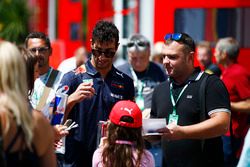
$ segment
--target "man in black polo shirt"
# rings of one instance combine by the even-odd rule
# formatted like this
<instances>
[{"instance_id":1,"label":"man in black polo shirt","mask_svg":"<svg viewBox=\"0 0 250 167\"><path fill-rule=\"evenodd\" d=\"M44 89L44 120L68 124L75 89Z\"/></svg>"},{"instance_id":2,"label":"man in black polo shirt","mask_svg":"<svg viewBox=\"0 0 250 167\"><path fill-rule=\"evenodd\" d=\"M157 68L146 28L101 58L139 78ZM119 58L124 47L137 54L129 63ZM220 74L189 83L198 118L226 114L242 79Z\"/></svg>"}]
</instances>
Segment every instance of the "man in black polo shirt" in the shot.
<instances>
[{"instance_id":1,"label":"man in black polo shirt","mask_svg":"<svg viewBox=\"0 0 250 167\"><path fill-rule=\"evenodd\" d=\"M207 80L205 89L205 111L202 110L201 107L199 94L201 82L205 74L199 68L195 68L193 62L194 58L195 44L193 40L189 35L182 33L177 33L173 34L167 34L165 37L165 44L162 51L163 56L163 63L168 73L169 77L167 81L160 84L154 91L152 101L152 106L151 117L166 118L167 124L166 128L157 130L163 134L162 138L163 158L163 166L166 167L170 166L179 167L223 166L223 150L220 136L224 134L228 129L230 118L230 105L228 93L222 81L216 75L210 75ZM205 112L206 118L203 122L201 118L201 112Z\"/></svg>"}]
</instances>

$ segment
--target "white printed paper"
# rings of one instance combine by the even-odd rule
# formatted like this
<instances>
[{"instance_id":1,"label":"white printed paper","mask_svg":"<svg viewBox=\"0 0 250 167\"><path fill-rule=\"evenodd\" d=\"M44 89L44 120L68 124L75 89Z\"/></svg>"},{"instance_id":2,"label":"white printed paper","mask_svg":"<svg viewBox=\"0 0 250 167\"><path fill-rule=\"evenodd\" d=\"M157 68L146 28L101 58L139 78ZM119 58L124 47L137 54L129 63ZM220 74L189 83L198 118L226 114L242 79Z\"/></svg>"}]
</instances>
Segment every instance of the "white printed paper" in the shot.
<instances>
[{"instance_id":1,"label":"white printed paper","mask_svg":"<svg viewBox=\"0 0 250 167\"><path fill-rule=\"evenodd\" d=\"M143 134L144 136L151 135L161 135L161 133L158 133L157 130L162 128L166 127L166 119L164 118L156 119L158 118L153 118L151 119L143 119Z\"/></svg>"}]
</instances>

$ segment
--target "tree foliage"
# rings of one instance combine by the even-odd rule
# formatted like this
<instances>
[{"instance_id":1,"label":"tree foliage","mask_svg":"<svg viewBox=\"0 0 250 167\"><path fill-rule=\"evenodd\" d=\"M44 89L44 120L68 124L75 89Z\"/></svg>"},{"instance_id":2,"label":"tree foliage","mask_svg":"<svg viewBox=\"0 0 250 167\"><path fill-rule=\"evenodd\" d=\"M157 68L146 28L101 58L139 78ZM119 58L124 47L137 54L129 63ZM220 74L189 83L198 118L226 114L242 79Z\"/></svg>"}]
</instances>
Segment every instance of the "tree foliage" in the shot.
<instances>
[{"instance_id":1,"label":"tree foliage","mask_svg":"<svg viewBox=\"0 0 250 167\"><path fill-rule=\"evenodd\" d=\"M0 0L0 38L19 44L24 42L25 38L28 33L28 21L29 23L30 12L27 4L27 0Z\"/></svg>"}]
</instances>

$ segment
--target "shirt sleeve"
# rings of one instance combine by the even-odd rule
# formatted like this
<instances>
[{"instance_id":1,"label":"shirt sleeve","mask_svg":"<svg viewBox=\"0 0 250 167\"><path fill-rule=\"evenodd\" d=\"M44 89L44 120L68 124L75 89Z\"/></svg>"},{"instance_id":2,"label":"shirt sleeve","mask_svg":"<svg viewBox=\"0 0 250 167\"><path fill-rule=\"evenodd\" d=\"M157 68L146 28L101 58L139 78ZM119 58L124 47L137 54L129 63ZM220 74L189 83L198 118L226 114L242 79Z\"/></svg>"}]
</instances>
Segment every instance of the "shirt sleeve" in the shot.
<instances>
[{"instance_id":1,"label":"shirt sleeve","mask_svg":"<svg viewBox=\"0 0 250 167\"><path fill-rule=\"evenodd\" d=\"M100 148L99 148L94 152L92 160L92 167L98 167L102 160L101 161L102 157L102 152Z\"/></svg>"},{"instance_id":2,"label":"shirt sleeve","mask_svg":"<svg viewBox=\"0 0 250 167\"><path fill-rule=\"evenodd\" d=\"M76 79L75 73L71 71L71 72L66 73L63 77L60 83L60 85L58 89L62 88L64 86L68 86L69 89L67 93L69 95L73 93L75 91L72 86L74 83L75 77Z\"/></svg>"},{"instance_id":3,"label":"shirt sleeve","mask_svg":"<svg viewBox=\"0 0 250 167\"><path fill-rule=\"evenodd\" d=\"M144 151L144 156L142 157L141 164L142 167L155 167L155 161L153 156L152 153L147 150Z\"/></svg>"},{"instance_id":4,"label":"shirt sleeve","mask_svg":"<svg viewBox=\"0 0 250 167\"><path fill-rule=\"evenodd\" d=\"M213 114L212 113L224 111L225 112L230 112L230 100L228 92L225 86L221 80L217 77L215 75L211 75L208 79L206 87L206 106L208 114L209 115Z\"/></svg>"}]
</instances>

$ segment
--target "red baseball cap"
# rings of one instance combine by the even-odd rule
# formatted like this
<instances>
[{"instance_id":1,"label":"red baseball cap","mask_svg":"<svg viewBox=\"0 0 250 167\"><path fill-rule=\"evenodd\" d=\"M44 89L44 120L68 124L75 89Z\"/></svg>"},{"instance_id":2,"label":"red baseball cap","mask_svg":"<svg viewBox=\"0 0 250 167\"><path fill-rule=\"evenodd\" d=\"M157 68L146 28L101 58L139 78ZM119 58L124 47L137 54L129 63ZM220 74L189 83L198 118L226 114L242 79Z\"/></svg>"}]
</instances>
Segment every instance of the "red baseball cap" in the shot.
<instances>
[{"instance_id":1,"label":"red baseball cap","mask_svg":"<svg viewBox=\"0 0 250 167\"><path fill-rule=\"evenodd\" d=\"M125 127L134 128L138 128L142 126L142 113L137 104L131 101L127 100L123 100L118 102L113 106L113 107L110 114L109 118L111 122L117 125ZM121 121L121 119L123 116L127 116L133 118L133 122L127 122Z\"/></svg>"}]
</instances>

